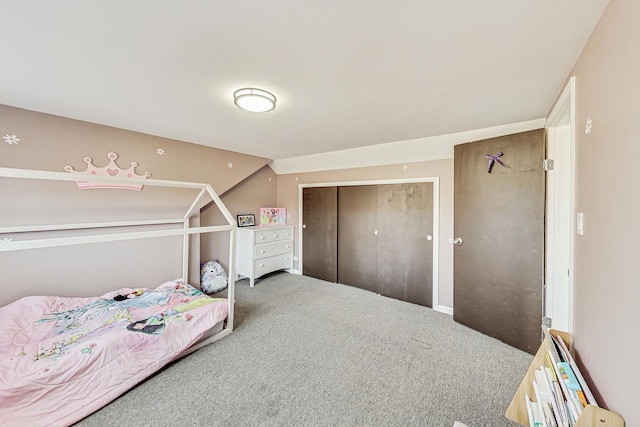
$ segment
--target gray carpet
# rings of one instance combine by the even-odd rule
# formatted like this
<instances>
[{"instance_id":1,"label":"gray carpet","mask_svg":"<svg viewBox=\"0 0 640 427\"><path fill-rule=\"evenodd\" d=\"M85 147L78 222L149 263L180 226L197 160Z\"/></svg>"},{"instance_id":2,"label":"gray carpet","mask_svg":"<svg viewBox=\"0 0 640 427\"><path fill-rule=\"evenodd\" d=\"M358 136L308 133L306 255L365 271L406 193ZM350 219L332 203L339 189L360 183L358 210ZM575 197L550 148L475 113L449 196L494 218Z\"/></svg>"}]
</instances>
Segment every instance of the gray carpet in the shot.
<instances>
[{"instance_id":1,"label":"gray carpet","mask_svg":"<svg viewBox=\"0 0 640 427\"><path fill-rule=\"evenodd\" d=\"M236 326L232 334L170 365L106 407L77 424L82 427L111 425L148 426L453 426L456 419L472 427L492 426L514 426L503 415L531 361L532 356L454 322L450 316L419 306L391 299L358 289L301 276L278 273L260 280L250 289L247 280L238 282L236 288Z\"/></svg>"}]
</instances>

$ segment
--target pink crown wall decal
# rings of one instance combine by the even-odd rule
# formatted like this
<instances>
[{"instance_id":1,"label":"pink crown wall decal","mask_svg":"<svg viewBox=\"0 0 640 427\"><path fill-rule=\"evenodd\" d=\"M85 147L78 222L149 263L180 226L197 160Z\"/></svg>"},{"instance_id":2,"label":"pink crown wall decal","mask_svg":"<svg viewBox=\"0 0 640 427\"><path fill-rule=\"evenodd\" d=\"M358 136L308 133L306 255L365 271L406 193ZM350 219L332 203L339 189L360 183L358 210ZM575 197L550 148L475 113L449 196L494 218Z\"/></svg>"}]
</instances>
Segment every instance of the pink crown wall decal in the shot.
<instances>
[{"instance_id":1,"label":"pink crown wall decal","mask_svg":"<svg viewBox=\"0 0 640 427\"><path fill-rule=\"evenodd\" d=\"M110 152L106 156L110 161L105 167L99 168L94 166L90 157L86 157L82 160L88 165L85 171L76 171L70 166L65 166L64 170L70 173L81 175L101 176L108 177L114 177L120 179L145 179L152 175L149 171L142 175L136 175L135 168L138 164L135 162L131 162L131 167L125 170L118 167L115 162L118 157L116 153ZM90 189L101 188L122 189L135 190L140 191L144 185L140 184L129 184L125 182L95 182L78 180L76 183L79 189Z\"/></svg>"}]
</instances>

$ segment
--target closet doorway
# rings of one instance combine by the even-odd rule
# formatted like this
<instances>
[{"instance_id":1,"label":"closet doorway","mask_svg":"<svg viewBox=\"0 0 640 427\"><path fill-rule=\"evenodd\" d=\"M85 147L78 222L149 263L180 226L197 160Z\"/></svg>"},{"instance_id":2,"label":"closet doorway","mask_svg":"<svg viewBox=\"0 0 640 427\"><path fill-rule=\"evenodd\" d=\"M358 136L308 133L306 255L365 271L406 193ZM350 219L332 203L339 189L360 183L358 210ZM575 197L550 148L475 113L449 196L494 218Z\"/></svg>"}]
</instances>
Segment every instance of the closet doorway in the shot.
<instances>
[{"instance_id":1,"label":"closet doorway","mask_svg":"<svg viewBox=\"0 0 640 427\"><path fill-rule=\"evenodd\" d=\"M302 220L300 238L302 274L364 289L389 297L430 307L437 301L438 177L418 180L404 180L300 185L301 216Z\"/></svg>"}]
</instances>

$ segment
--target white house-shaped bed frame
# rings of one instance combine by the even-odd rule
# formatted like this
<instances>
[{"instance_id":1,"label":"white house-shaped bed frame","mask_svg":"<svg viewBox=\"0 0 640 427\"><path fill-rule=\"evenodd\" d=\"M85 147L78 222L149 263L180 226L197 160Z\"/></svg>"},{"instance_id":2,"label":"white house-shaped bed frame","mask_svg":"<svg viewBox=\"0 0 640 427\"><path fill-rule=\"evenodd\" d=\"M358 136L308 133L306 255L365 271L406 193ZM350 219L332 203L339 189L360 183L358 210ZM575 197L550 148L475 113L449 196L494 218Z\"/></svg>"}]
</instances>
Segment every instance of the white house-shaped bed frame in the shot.
<instances>
[{"instance_id":1,"label":"white house-shaped bed frame","mask_svg":"<svg viewBox=\"0 0 640 427\"><path fill-rule=\"evenodd\" d=\"M229 266L227 298L228 302L228 317L223 329L213 335L204 338L189 349L184 354L195 350L227 335L233 330L235 287L235 243L236 225L235 220L210 184L150 179L125 179L106 176L79 175L60 172L6 168L0 168L0 178L8 178L63 181L89 181L99 183L108 183L128 185L135 184L173 188L199 189L200 191L182 217L157 220L144 220L66 224L53 224L0 227L0 252L78 245L94 243L109 242L183 235L182 254L182 280L188 283L189 271L189 235L196 234L229 231ZM190 227L190 219L206 194L212 199L226 220L227 225ZM80 236L60 237L41 239L19 240L7 239L1 235L35 232L78 230L95 229L105 231L117 227L127 227L133 230L108 234L89 234ZM137 227L153 225L175 225L182 224L182 228L146 231L133 231Z\"/></svg>"}]
</instances>

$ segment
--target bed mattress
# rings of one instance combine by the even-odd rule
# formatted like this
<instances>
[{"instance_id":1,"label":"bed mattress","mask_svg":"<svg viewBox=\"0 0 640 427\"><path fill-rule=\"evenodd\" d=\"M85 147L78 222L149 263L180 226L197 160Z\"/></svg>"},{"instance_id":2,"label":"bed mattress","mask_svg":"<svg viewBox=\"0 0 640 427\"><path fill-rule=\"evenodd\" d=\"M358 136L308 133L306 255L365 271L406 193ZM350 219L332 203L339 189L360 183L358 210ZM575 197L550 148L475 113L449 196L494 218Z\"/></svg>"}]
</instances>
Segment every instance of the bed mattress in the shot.
<instances>
[{"instance_id":1,"label":"bed mattress","mask_svg":"<svg viewBox=\"0 0 640 427\"><path fill-rule=\"evenodd\" d=\"M226 299L209 297L190 285L177 281L171 281L152 289L123 288L94 298L73 298L50 296L25 297L0 309L0 425L70 425L107 404L178 356L198 340L209 330L227 317L228 307Z\"/></svg>"}]
</instances>

